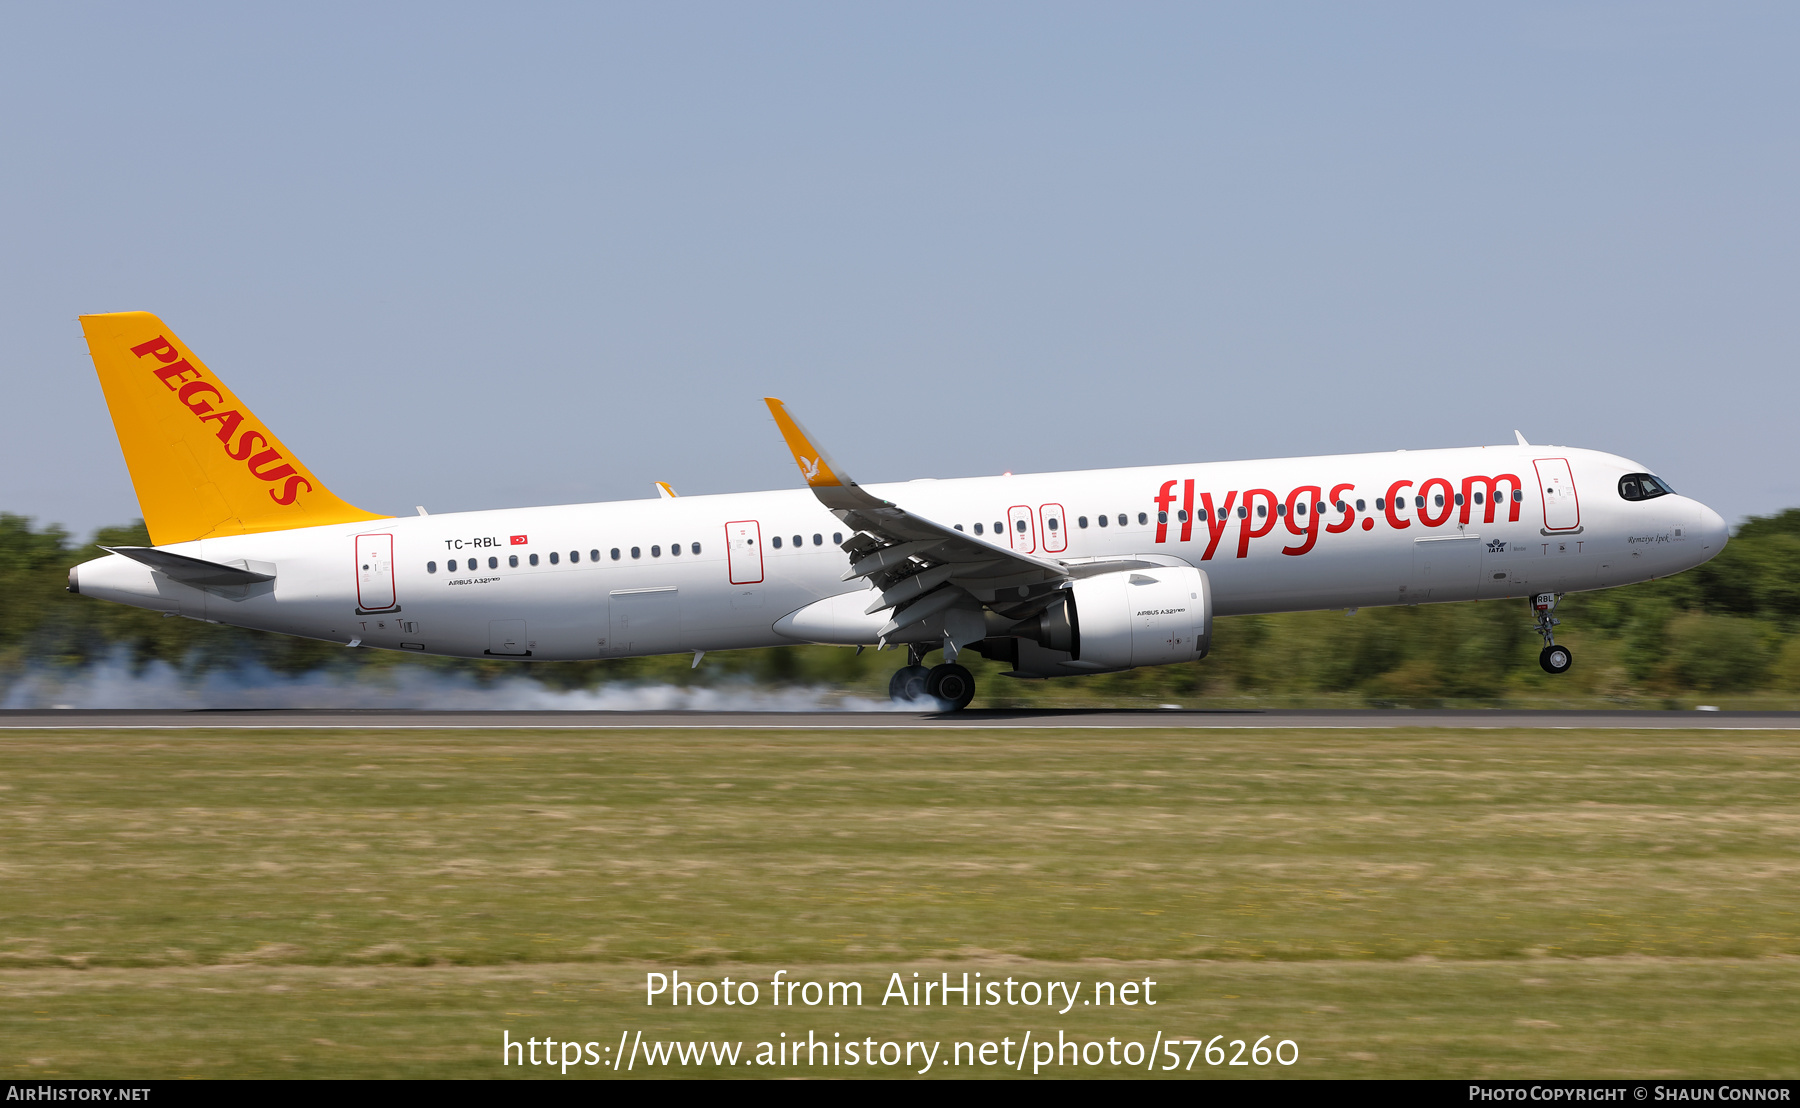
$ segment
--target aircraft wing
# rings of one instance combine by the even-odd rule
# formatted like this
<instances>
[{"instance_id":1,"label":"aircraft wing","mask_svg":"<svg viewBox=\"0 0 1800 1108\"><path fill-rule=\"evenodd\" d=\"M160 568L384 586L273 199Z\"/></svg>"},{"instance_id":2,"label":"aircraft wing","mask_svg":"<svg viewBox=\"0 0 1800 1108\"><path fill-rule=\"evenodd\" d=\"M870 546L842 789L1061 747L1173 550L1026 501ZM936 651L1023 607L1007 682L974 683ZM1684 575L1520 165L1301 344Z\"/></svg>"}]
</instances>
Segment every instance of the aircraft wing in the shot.
<instances>
[{"instance_id":1,"label":"aircraft wing","mask_svg":"<svg viewBox=\"0 0 1800 1108\"><path fill-rule=\"evenodd\" d=\"M1052 559L1025 554L921 516L861 488L820 448L776 398L764 398L807 483L820 502L856 532L842 545L852 563L843 580L865 578L882 594L871 603L868 613L894 608L894 615L882 632L884 638L954 608L990 608L1010 619L1025 619L1041 610L1067 581L1086 572Z\"/></svg>"}]
</instances>

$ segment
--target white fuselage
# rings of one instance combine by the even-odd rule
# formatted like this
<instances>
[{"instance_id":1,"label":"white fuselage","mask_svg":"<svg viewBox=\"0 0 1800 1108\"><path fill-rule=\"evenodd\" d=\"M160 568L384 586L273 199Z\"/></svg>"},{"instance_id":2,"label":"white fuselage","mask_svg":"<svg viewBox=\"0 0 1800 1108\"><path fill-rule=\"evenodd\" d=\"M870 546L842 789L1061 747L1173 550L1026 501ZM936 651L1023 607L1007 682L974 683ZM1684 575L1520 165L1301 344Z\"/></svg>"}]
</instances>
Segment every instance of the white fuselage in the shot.
<instances>
[{"instance_id":1,"label":"white fuselage","mask_svg":"<svg viewBox=\"0 0 1800 1108\"><path fill-rule=\"evenodd\" d=\"M1565 448L1504 446L922 481L867 487L910 512L1055 561L1148 554L1207 573L1216 615L1517 597L1603 588L1674 574L1715 556L1727 538L1719 515L1679 494L1628 502L1617 490L1620 477L1644 468L1611 454ZM367 646L455 656L568 660L769 646L809 640L873 644L880 619L846 621L835 633L779 631L783 617L835 595L866 590L866 581L844 582L846 527L805 489L447 514L200 540L164 549L275 575L267 584L205 590L177 583L137 562L113 554L77 567L80 593L226 624Z\"/></svg>"}]
</instances>

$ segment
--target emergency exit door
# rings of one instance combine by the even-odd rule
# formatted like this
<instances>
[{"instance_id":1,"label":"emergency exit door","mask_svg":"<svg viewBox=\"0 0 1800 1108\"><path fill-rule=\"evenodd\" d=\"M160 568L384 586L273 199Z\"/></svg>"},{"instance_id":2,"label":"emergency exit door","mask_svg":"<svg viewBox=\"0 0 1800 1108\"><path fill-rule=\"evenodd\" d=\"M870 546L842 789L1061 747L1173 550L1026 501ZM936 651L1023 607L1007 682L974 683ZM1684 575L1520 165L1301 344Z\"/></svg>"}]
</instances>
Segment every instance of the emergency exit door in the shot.
<instances>
[{"instance_id":1,"label":"emergency exit door","mask_svg":"<svg viewBox=\"0 0 1800 1108\"><path fill-rule=\"evenodd\" d=\"M1036 549L1036 534L1034 514L1031 508L1025 505L1019 505L1008 508L1008 532L1012 549L1025 553L1033 553Z\"/></svg>"},{"instance_id":2,"label":"emergency exit door","mask_svg":"<svg viewBox=\"0 0 1800 1108\"><path fill-rule=\"evenodd\" d=\"M1062 504L1042 504L1039 509L1039 520L1043 549L1047 553L1060 553L1067 549L1067 533Z\"/></svg>"},{"instance_id":3,"label":"emergency exit door","mask_svg":"<svg viewBox=\"0 0 1800 1108\"><path fill-rule=\"evenodd\" d=\"M1534 464L1539 480L1546 531L1565 531L1578 529L1580 525L1580 509L1570 466L1566 459L1535 459Z\"/></svg>"},{"instance_id":4,"label":"emergency exit door","mask_svg":"<svg viewBox=\"0 0 1800 1108\"><path fill-rule=\"evenodd\" d=\"M356 536L357 593L359 610L367 612L388 610L396 607L393 555L393 539L391 534L370 534Z\"/></svg>"}]
</instances>

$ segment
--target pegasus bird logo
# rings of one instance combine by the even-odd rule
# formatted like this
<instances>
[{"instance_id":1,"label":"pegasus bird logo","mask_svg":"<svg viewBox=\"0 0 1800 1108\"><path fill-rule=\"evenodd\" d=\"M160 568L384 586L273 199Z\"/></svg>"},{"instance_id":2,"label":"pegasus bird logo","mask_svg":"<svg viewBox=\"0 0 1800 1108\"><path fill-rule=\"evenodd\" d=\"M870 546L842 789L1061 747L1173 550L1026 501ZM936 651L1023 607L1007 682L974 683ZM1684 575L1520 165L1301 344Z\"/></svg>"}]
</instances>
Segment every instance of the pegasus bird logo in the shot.
<instances>
[{"instance_id":1,"label":"pegasus bird logo","mask_svg":"<svg viewBox=\"0 0 1800 1108\"><path fill-rule=\"evenodd\" d=\"M806 481L811 482L817 479L821 459L800 457L799 462Z\"/></svg>"}]
</instances>

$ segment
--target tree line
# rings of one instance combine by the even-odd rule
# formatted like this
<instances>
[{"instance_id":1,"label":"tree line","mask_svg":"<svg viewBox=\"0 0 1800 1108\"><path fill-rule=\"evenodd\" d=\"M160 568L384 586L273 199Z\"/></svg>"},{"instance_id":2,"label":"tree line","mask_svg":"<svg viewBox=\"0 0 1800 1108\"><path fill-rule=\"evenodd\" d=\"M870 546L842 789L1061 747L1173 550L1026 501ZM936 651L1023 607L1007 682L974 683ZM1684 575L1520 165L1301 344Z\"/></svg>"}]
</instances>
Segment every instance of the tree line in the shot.
<instances>
[{"instance_id":1,"label":"tree line","mask_svg":"<svg viewBox=\"0 0 1800 1108\"><path fill-rule=\"evenodd\" d=\"M1222 618L1216 622L1213 654L1199 663L1050 681L1015 681L997 676L1005 667L964 655L982 681L978 707L1050 703L1473 704L1554 702L1692 707L1694 699L1775 706L1800 700L1800 508L1744 521L1718 558L1672 578L1566 597L1559 608L1559 639L1576 653L1572 672L1552 678L1537 667L1538 640L1524 601L1512 600ZM66 593L68 567L101 555L100 546L149 545L143 523L104 529L84 545L56 526L38 528L26 517L0 512L0 694L33 668L69 670L120 657L138 669L162 661L188 677L254 662L284 675L328 669L372 676L391 666L429 666L482 682L522 674L555 689L592 688L611 681L825 686L867 696L884 696L888 675L904 660L899 653L805 646L709 654L700 669L690 669L688 656L537 664L438 658L360 649L172 617Z\"/></svg>"}]
</instances>

